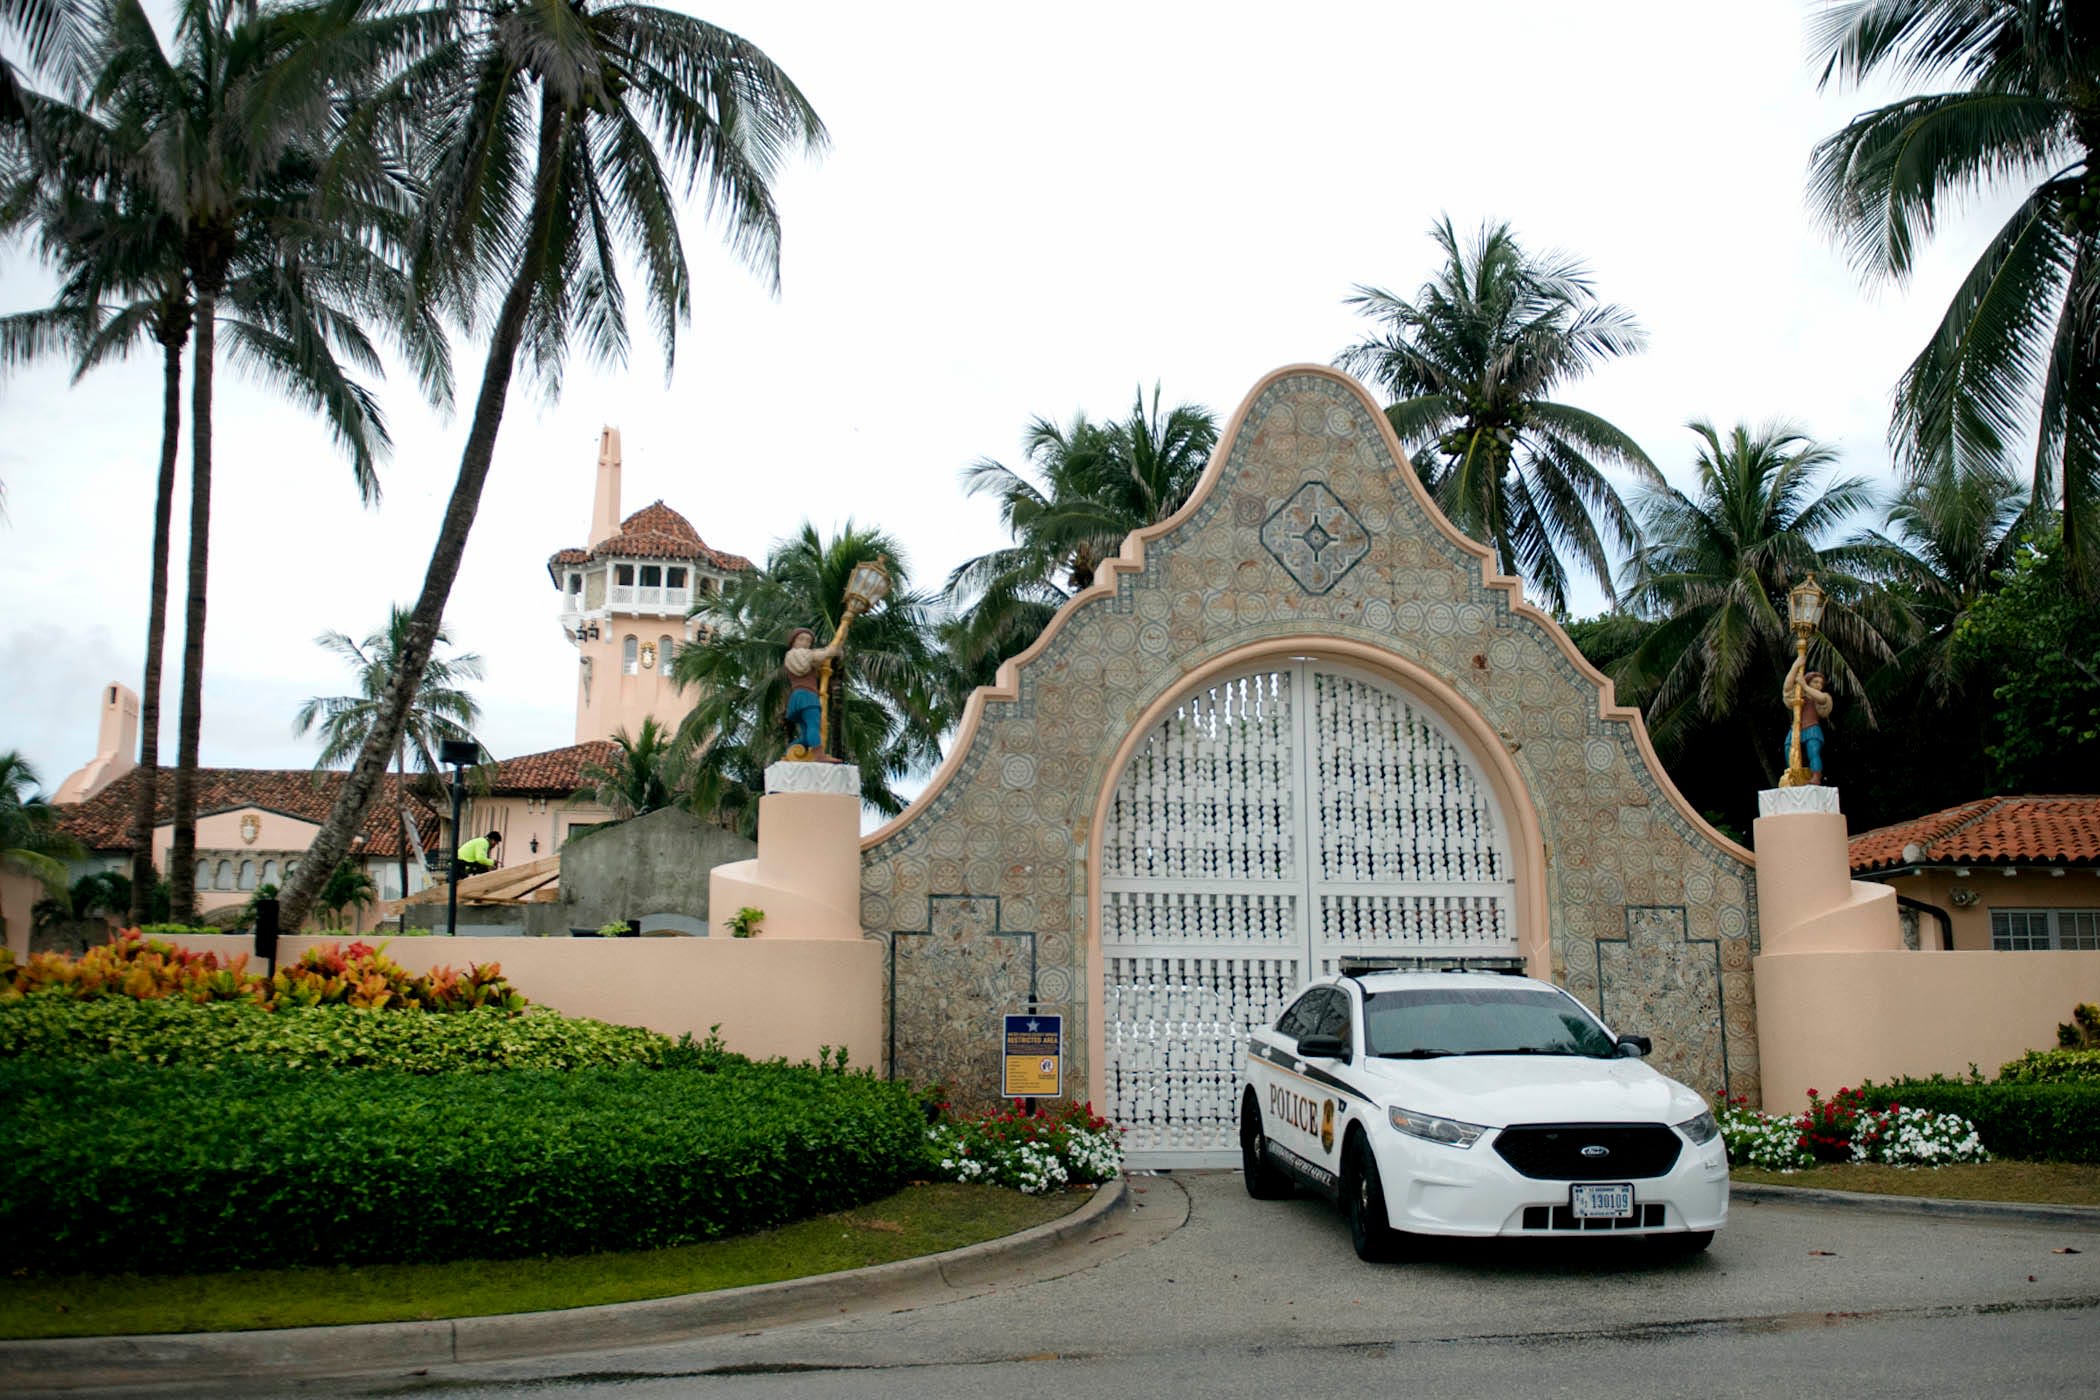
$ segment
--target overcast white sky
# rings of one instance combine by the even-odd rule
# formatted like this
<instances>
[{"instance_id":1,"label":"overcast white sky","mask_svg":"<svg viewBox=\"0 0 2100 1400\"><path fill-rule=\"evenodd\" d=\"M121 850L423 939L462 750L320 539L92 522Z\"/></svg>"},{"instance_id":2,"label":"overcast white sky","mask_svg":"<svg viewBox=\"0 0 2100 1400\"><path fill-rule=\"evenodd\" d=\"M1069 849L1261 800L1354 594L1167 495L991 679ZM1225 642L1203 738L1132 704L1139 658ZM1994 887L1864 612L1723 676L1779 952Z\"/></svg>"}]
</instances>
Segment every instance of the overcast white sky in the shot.
<instances>
[{"instance_id":1,"label":"overcast white sky","mask_svg":"<svg viewBox=\"0 0 2100 1400\"><path fill-rule=\"evenodd\" d=\"M936 584L956 562L1002 542L991 503L959 496L957 471L983 454L1014 461L1030 415L1121 414L1140 383L1229 415L1258 377L1283 363L1329 360L1366 327L1341 302L1359 281L1410 294L1434 268L1429 223L1509 219L1527 246L1581 255L1603 296L1636 312L1652 345L1563 393L1629 431L1675 481L1688 483L1693 440L1683 421L1791 419L1841 449L1846 470L1884 476L1887 393L1991 228L1989 207L1950 224L1910 288L1868 293L1807 218L1804 173L1812 144L1883 93L1816 93L1798 0L1687 3L1243 4L873 5L822 0L673 0L761 45L803 86L832 131L832 151L783 179L784 287L777 300L730 258L696 211L686 227L696 304L670 383L642 333L627 368L572 367L558 403L514 391L486 498L447 617L457 642L486 658L484 739L504 756L570 742L575 655L558 631L545 557L586 537L599 426L624 430L626 512L662 496L715 546L757 557L803 521L879 523L905 541L915 578ZM360 507L346 466L313 422L227 374L220 379L203 762L223 766L307 766L315 750L289 729L296 705L349 679L312 641L324 628L364 635L417 590L466 427L427 411L404 376L382 387L397 445L378 510ZM57 367L1 384L0 749L20 748L52 786L92 754L99 686L140 681L158 428L158 365L148 358L71 385ZM0 309L41 305L50 285L19 249L0 260ZM173 599L163 755L173 762L181 602ZM480 360L462 346L460 398L470 404Z\"/></svg>"}]
</instances>

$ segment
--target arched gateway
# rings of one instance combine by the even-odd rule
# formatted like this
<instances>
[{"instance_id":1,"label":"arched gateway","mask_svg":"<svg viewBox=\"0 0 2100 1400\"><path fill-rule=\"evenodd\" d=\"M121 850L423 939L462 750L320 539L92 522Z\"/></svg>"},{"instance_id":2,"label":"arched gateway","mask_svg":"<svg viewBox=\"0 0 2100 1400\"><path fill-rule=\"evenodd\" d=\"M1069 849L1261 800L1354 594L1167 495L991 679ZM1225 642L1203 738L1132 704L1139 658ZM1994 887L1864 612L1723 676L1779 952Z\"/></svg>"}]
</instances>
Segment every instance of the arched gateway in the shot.
<instances>
[{"instance_id":1,"label":"arched gateway","mask_svg":"<svg viewBox=\"0 0 2100 1400\"><path fill-rule=\"evenodd\" d=\"M1518 959L1515 884L1506 823L1475 758L1432 712L1386 682L1333 662L1287 658L1198 686L1144 737L1117 780L1103 832L1100 874L1104 1114L1129 1127L1127 1150L1157 1164L1236 1162L1234 1111L1246 1032L1273 1019L1305 980L1332 972L1343 955Z\"/></svg>"},{"instance_id":2,"label":"arched gateway","mask_svg":"<svg viewBox=\"0 0 2100 1400\"><path fill-rule=\"evenodd\" d=\"M947 763L912 809L862 843L862 926L889 950L888 1067L897 1078L948 1083L959 1102L988 1102L999 1093L999 1016L1028 1010L1065 1016L1067 1089L1125 1123L1135 1162L1189 1162L1219 1151L1244 1027L1345 951L1517 955L1625 1028L1653 1035L1659 1066L1701 1089L1758 1092L1750 971L1756 931L1748 853L1709 828L1667 782L1635 713L1612 704L1609 684L1431 504L1378 409L1352 380L1321 367L1272 374L1241 405L1193 497L1174 518L1140 533L969 708Z\"/></svg>"}]
</instances>

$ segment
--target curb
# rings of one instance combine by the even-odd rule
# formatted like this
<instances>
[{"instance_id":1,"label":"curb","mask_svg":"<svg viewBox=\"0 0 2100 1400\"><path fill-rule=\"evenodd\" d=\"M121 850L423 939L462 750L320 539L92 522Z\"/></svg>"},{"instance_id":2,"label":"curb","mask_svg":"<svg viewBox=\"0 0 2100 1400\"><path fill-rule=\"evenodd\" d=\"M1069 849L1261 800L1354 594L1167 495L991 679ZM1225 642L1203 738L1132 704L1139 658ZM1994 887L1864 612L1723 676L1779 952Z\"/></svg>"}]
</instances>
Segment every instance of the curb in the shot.
<instances>
[{"instance_id":1,"label":"curb","mask_svg":"<svg viewBox=\"0 0 2100 1400\"><path fill-rule=\"evenodd\" d=\"M1852 1209L1872 1213L1919 1215L1946 1218L1963 1218L2064 1225L2100 1230L2100 1207L2001 1202L1901 1196L1753 1183L1730 1183L1731 1200Z\"/></svg>"},{"instance_id":2,"label":"curb","mask_svg":"<svg viewBox=\"0 0 2100 1400\"><path fill-rule=\"evenodd\" d=\"M1009 1266L1089 1235L1128 1200L1127 1179L1119 1176L1072 1213L1022 1232L940 1253L856 1270L696 1294L561 1310L429 1321L357 1324L244 1332L86 1337L0 1342L0 1392L39 1388L50 1390L191 1382L238 1374L245 1378L333 1376L672 1342L731 1327L764 1326L843 1310L883 1292L952 1282L950 1273L982 1276L984 1265Z\"/></svg>"}]
</instances>

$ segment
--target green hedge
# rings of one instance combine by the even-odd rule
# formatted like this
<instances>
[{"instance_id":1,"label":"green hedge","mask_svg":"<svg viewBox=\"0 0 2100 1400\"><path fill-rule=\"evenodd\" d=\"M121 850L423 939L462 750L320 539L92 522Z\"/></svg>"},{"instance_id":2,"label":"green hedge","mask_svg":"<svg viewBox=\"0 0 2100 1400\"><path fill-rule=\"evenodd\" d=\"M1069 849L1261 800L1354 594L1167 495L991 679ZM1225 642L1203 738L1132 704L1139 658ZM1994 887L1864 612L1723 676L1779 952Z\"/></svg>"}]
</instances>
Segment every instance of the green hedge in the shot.
<instances>
[{"instance_id":1,"label":"green hedge","mask_svg":"<svg viewBox=\"0 0 2100 1400\"><path fill-rule=\"evenodd\" d=\"M148 1064L210 1067L249 1058L309 1069L388 1069L421 1073L503 1069L563 1069L631 1064L659 1066L675 1058L672 1039L647 1029L565 1017L545 1008L518 1014L492 1007L441 1015L332 1005L271 1010L249 1002L193 1003L176 998L79 1001L56 995L38 995L0 1005L0 1056L92 1061L113 1056Z\"/></svg>"},{"instance_id":2,"label":"green hedge","mask_svg":"<svg viewBox=\"0 0 2100 1400\"><path fill-rule=\"evenodd\" d=\"M2068 1048L2043 1051L2031 1051L2001 1067L1998 1076L1999 1081L2028 1083L2089 1082L2100 1083L2100 1048Z\"/></svg>"},{"instance_id":3,"label":"green hedge","mask_svg":"<svg viewBox=\"0 0 2100 1400\"><path fill-rule=\"evenodd\" d=\"M1897 1081L1886 1085L1862 1085L1871 1106L1878 1108L1893 1103L1963 1116L1974 1124L1986 1149L1995 1156L2025 1160L2100 1163L2100 1083L1975 1083L1941 1079Z\"/></svg>"},{"instance_id":4,"label":"green hedge","mask_svg":"<svg viewBox=\"0 0 2100 1400\"><path fill-rule=\"evenodd\" d=\"M909 1088L867 1076L728 1059L714 1069L503 1070L474 1074L318 1074L254 1065L210 1069L19 1059L0 1063L0 1268L36 1272L195 1272L241 1268L511 1257L664 1247L737 1233L854 1205L887 1192L924 1165L925 1121Z\"/></svg>"}]
</instances>

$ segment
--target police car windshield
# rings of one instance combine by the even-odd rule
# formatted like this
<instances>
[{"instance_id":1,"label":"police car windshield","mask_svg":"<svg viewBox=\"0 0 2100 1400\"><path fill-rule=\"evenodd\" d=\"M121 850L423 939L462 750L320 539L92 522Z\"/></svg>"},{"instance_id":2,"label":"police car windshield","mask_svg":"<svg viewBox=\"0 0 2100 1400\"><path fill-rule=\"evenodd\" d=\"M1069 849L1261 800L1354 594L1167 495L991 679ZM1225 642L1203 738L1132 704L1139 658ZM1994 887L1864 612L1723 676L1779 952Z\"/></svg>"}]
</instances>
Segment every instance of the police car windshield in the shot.
<instances>
[{"instance_id":1,"label":"police car windshield","mask_svg":"<svg viewBox=\"0 0 2100 1400\"><path fill-rule=\"evenodd\" d=\"M1568 997L1542 988L1422 987L1371 993L1365 1003L1366 1039L1370 1055L1391 1058L1428 1058L1469 1055L1537 1054L1609 1057L1617 1052L1613 1038Z\"/></svg>"}]
</instances>

